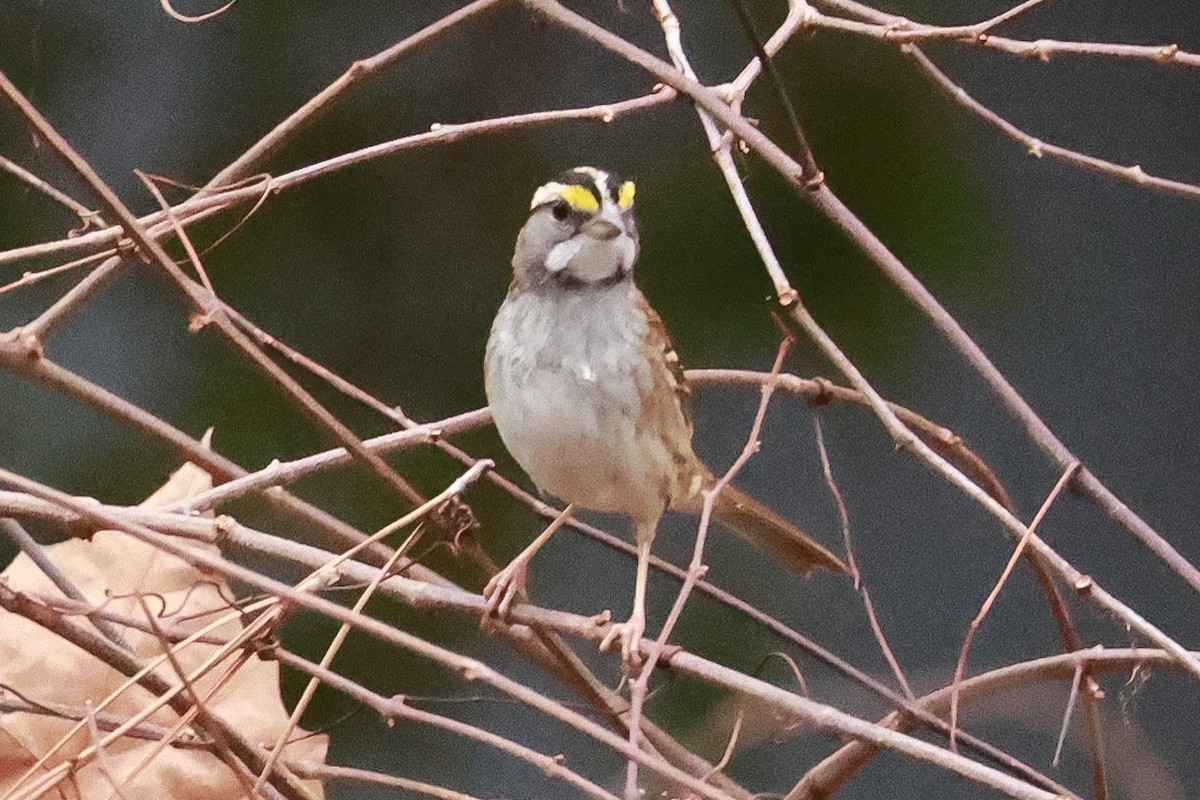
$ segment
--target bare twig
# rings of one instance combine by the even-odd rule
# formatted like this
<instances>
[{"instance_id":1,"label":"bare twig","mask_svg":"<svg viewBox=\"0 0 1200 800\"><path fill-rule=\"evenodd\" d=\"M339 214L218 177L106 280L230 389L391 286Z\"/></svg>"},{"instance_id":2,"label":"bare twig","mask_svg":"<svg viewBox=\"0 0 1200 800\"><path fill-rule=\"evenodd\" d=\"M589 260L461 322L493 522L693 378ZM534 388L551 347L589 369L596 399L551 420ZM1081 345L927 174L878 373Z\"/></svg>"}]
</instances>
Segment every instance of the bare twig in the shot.
<instances>
[{"instance_id":1,"label":"bare twig","mask_svg":"<svg viewBox=\"0 0 1200 800\"><path fill-rule=\"evenodd\" d=\"M74 234L82 233L91 227L103 227L103 221L97 212L88 208L46 181L7 158L0 156L0 168L8 172L69 210L80 218L81 226Z\"/></svg>"},{"instance_id":2,"label":"bare twig","mask_svg":"<svg viewBox=\"0 0 1200 800\"><path fill-rule=\"evenodd\" d=\"M286 561L315 570L327 568L330 556L326 551L250 530L228 518L213 521L141 508L99 507L107 515L175 535ZM948 726L935 716L763 612L705 582L698 583L698 590L736 609L813 654L901 709L906 719L918 720L948 737ZM386 596L413 607L430 611L454 611L478 618L489 613L486 599L448 584L434 585L394 574L379 587ZM608 625L594 619L536 607L526 603L512 607L509 625L500 630L516 634L528 627L540 631L556 631L593 640L601 639ZM41 500L0 492L0 507L10 513L31 514L66 525L73 525L79 514L57 508ZM960 732L959 741L1034 783L1058 791L1053 780L982 741ZM377 572L374 568L348 560L336 567L349 581L368 583ZM682 582L685 572L662 562L657 566ZM709 766L696 774L708 774Z\"/></svg>"},{"instance_id":3,"label":"bare twig","mask_svg":"<svg viewBox=\"0 0 1200 800\"><path fill-rule=\"evenodd\" d=\"M229 0L223 5L210 11L196 15L186 15L179 12L174 8L169 0L160 0L161 7L165 13L173 19L180 22L191 24L203 22L217 17L223 14L229 10L236 4L237 0Z\"/></svg>"},{"instance_id":4,"label":"bare twig","mask_svg":"<svg viewBox=\"0 0 1200 800\"><path fill-rule=\"evenodd\" d=\"M1178 661L1160 650L1136 649L1108 649L1098 647L1035 659L996 669L965 680L957 690L962 704L974 703L1010 690L1024 689L1038 682L1072 680L1081 668L1092 674L1129 670L1144 666L1179 667ZM867 742L853 742L845 745L809 771L787 796L785 800L813 800L830 797L842 783L861 768L879 751ZM946 713L956 688L947 686L919 699L920 706L934 713ZM907 730L913 722L902 712L893 712L880 721L881 725L900 730ZM1064 796L1075 796L1066 789L1061 787L1055 790Z\"/></svg>"},{"instance_id":5,"label":"bare twig","mask_svg":"<svg viewBox=\"0 0 1200 800\"><path fill-rule=\"evenodd\" d=\"M343 693L373 710L385 721L400 719L445 730L459 736L483 743L515 758L528 762L546 775L563 781L583 791L586 795L607 800L618 800L616 796L577 773L566 765L566 758L544 754L487 730L441 715L417 708L400 696L389 698L381 696L321 664L315 664L286 650L276 649L274 654L280 662L309 675L312 679Z\"/></svg>"},{"instance_id":6,"label":"bare twig","mask_svg":"<svg viewBox=\"0 0 1200 800\"><path fill-rule=\"evenodd\" d=\"M552 0L522 0L527 6L549 19L596 42L692 98L718 121L749 145L847 235L920 307L952 344L987 381L1035 439L1064 466L1077 460L1057 439L977 345L919 281L824 183L814 187L806 185L801 167L760 131L731 109L717 93L674 69L669 65ZM907 432L853 364L847 359L798 302L788 309L797 322L854 385L871 400L871 407L892 436L903 449L913 451L997 518L1015 539L1024 534L1024 526L1000 505ZM1200 663L1169 637L1104 590L1034 537L1033 548L1069 585L1079 585L1090 600L1175 654L1200 678ZM1200 571L1187 562L1179 553L1083 469L1078 479L1108 512L1128 527L1171 567L1200 591ZM778 286L781 275L771 271L785 306L798 300L789 285Z\"/></svg>"},{"instance_id":7,"label":"bare twig","mask_svg":"<svg viewBox=\"0 0 1200 800\"><path fill-rule=\"evenodd\" d=\"M0 531L10 539L66 597L85 604L89 603L88 599L69 577L56 565L43 548L19 523L12 519L0 517ZM121 633L108 621L97 616L89 615L89 619L99 632L115 644L132 652L131 646Z\"/></svg>"},{"instance_id":8,"label":"bare twig","mask_svg":"<svg viewBox=\"0 0 1200 800\"><path fill-rule=\"evenodd\" d=\"M436 40L458 25L499 4L500 0L475 0L372 57L354 62L339 78L294 112L242 155L212 178L207 188L228 184L246 176L257 169L285 142L318 120L346 92L365 78L385 69L415 50Z\"/></svg>"},{"instance_id":9,"label":"bare twig","mask_svg":"<svg viewBox=\"0 0 1200 800\"><path fill-rule=\"evenodd\" d=\"M1200 67L1200 54L1182 51L1177 44L1142 45L1102 42L1062 41L1047 39L1028 41L992 35L988 32L1015 11L1024 11L1031 3L1026 3L985 22L961 26L935 26L912 21L852 0L814 0L815 4L850 15L852 19L825 16L808 6L805 23L848 32L899 44L916 43L931 40L950 40L960 44L993 49L1013 55L1047 61L1057 55L1069 55L1150 61L1162 64ZM868 20L871 24L864 25L855 20Z\"/></svg>"},{"instance_id":10,"label":"bare twig","mask_svg":"<svg viewBox=\"0 0 1200 800\"><path fill-rule=\"evenodd\" d=\"M712 800L728 800L729 795L702 782L686 772L656 757L630 748L627 742L578 713L499 673L484 663L439 646L360 614L356 614L331 601L296 589L205 551L177 544L144 526L127 522L65 495L0 467L0 481L60 505L86 517L96 524L124 532L201 568L215 570L231 579L244 582L291 604L311 609L338 621L351 623L364 632L446 667L467 679L482 681L526 704L616 750L625 757L637 759L643 766ZM0 583L0 607L13 595Z\"/></svg>"},{"instance_id":11,"label":"bare twig","mask_svg":"<svg viewBox=\"0 0 1200 800\"><path fill-rule=\"evenodd\" d=\"M188 714L191 704L178 693L173 693L171 685L156 673L144 671L140 659L105 639L67 621L47 607L31 600L26 596L9 588L6 582L0 581L0 607L29 619L97 657L127 675L141 674L139 681L143 687L156 695L170 695L168 703L178 714ZM238 760L252 768L260 767L263 763L256 748L244 741L236 731L215 717L210 717L207 723L220 727L220 734ZM305 800L307 794L299 787L283 779L278 787L284 796L292 800Z\"/></svg>"},{"instance_id":12,"label":"bare twig","mask_svg":"<svg viewBox=\"0 0 1200 800\"><path fill-rule=\"evenodd\" d=\"M975 617L971 622L959 654L954 676L954 685L958 686L964 678L967 658L974 638L1012 572L1018 560L1024 553L1030 537L1061 492L1072 478L1078 468L1077 463L1062 474L1030 524L1027 533L1020 539L1003 571ZM951 704L951 731L950 746L954 747L958 716L957 694L953 694Z\"/></svg>"},{"instance_id":13,"label":"bare twig","mask_svg":"<svg viewBox=\"0 0 1200 800\"><path fill-rule=\"evenodd\" d=\"M705 545L715 503L720 493L740 470L761 447L759 437L769 402L774 393L775 383L770 380L762 385L760 401L743 450L720 479L703 492L703 504L692 555L684 582L658 636L651 645L648 656L631 688L629 738L631 746L637 747L639 742L641 717L648 689L650 677L662 655L665 646L695 586L706 575L707 567L703 562ZM637 784L637 764L631 761L627 765L625 800L638 800L640 793ZM780 343L771 372L771 376L777 376L793 341L786 337Z\"/></svg>"},{"instance_id":14,"label":"bare twig","mask_svg":"<svg viewBox=\"0 0 1200 800\"><path fill-rule=\"evenodd\" d=\"M288 761L288 766L298 774L305 778L326 781L342 781L399 790L440 800L484 800L481 798L425 782L365 769L330 765L315 765Z\"/></svg>"},{"instance_id":15,"label":"bare twig","mask_svg":"<svg viewBox=\"0 0 1200 800\"><path fill-rule=\"evenodd\" d=\"M973 113L1008 137L1019 143L1032 157L1039 159L1046 157L1057 159L1111 177L1193 199L1200 199L1200 186L1149 174L1138 165L1125 166L1042 140L1026 132L975 99L943 72L920 49L909 49L908 54L932 82L955 102Z\"/></svg>"},{"instance_id":16,"label":"bare twig","mask_svg":"<svg viewBox=\"0 0 1200 800\"><path fill-rule=\"evenodd\" d=\"M194 308L200 320L213 323L236 348L273 381L316 423L341 443L397 494L415 505L424 499L382 459L364 448L353 432L327 410L291 376L268 357L221 313L220 307L185 275L168 255L157 240L148 235L145 228L112 190L91 167L28 101L6 75L0 72L0 91L24 119L89 186L107 211L136 243L144 258L152 258L171 279Z\"/></svg>"},{"instance_id":17,"label":"bare twig","mask_svg":"<svg viewBox=\"0 0 1200 800\"><path fill-rule=\"evenodd\" d=\"M19 279L0 286L0 295L8 294L27 286L33 285L73 270L111 257L111 250L91 255L47 269L38 271L27 271Z\"/></svg>"},{"instance_id":18,"label":"bare twig","mask_svg":"<svg viewBox=\"0 0 1200 800\"><path fill-rule=\"evenodd\" d=\"M900 664L888 642L877 617L872 599L859 571L852 544L848 510L841 491L834 477L824 439L823 431L818 417L813 416L813 424L824 478L837 507L841 523L848 564L855 587L862 597L869 624L883 654L906 697L912 700L915 696Z\"/></svg>"}]
</instances>

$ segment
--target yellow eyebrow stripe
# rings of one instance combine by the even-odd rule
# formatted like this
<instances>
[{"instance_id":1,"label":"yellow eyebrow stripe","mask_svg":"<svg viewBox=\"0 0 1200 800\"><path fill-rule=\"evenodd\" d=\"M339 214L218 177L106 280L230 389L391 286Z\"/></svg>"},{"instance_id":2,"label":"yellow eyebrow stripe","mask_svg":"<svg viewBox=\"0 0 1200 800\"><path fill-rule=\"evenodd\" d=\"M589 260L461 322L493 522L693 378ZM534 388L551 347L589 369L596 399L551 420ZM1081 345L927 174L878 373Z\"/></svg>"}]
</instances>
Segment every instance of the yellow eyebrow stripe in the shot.
<instances>
[{"instance_id":1,"label":"yellow eyebrow stripe","mask_svg":"<svg viewBox=\"0 0 1200 800\"><path fill-rule=\"evenodd\" d=\"M635 198L636 187L633 181L624 181L621 185L618 191L618 206L623 211L628 211L631 207Z\"/></svg>"},{"instance_id":2,"label":"yellow eyebrow stripe","mask_svg":"<svg viewBox=\"0 0 1200 800\"><path fill-rule=\"evenodd\" d=\"M560 197L577 210L592 213L599 211L599 204L596 198L589 189L579 185L564 185L558 192Z\"/></svg>"}]
</instances>

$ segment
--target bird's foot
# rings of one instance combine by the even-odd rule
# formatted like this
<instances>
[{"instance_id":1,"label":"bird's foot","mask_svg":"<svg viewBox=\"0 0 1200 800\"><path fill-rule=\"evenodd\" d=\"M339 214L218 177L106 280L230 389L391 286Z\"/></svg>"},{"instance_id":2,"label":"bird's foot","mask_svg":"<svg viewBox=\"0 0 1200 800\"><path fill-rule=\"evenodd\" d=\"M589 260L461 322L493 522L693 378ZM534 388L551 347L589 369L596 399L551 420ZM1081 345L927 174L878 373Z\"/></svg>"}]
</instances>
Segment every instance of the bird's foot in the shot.
<instances>
[{"instance_id":1,"label":"bird's foot","mask_svg":"<svg viewBox=\"0 0 1200 800\"><path fill-rule=\"evenodd\" d=\"M485 624L491 618L507 620L513 600L518 596L525 597L527 564L524 560L516 559L501 570L489 580L482 593L486 601L484 619Z\"/></svg>"},{"instance_id":2,"label":"bird's foot","mask_svg":"<svg viewBox=\"0 0 1200 800\"><path fill-rule=\"evenodd\" d=\"M619 640L623 669L628 673L632 673L642 664L642 656L640 650L640 645L645 629L645 614L635 612L628 621L621 623L614 623L605 634L599 645L600 650L608 650Z\"/></svg>"}]
</instances>

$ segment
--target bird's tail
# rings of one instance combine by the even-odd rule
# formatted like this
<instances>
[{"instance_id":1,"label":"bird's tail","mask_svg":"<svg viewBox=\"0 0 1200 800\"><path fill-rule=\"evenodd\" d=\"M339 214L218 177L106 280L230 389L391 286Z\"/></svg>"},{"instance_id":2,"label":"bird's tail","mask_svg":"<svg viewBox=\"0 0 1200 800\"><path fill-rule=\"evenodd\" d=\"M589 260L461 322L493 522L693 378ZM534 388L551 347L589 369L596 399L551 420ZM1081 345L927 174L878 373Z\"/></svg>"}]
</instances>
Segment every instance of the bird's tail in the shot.
<instances>
[{"instance_id":1,"label":"bird's tail","mask_svg":"<svg viewBox=\"0 0 1200 800\"><path fill-rule=\"evenodd\" d=\"M836 573L847 573L847 567L836 555L776 513L744 492L731 485L726 485L718 495L714 509L716 519L744 537L753 544L778 558L789 568L799 574L805 574L815 567L820 567Z\"/></svg>"}]
</instances>

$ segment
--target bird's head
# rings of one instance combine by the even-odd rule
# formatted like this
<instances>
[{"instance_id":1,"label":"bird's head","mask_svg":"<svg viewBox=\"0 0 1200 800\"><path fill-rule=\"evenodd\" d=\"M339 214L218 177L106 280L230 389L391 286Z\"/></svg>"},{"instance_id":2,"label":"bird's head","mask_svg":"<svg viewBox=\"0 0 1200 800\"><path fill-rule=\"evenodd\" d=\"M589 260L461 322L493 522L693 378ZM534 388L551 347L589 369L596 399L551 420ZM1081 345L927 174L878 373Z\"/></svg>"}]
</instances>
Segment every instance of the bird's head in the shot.
<instances>
[{"instance_id":1,"label":"bird's head","mask_svg":"<svg viewBox=\"0 0 1200 800\"><path fill-rule=\"evenodd\" d=\"M513 261L514 273L519 284L530 286L553 282L570 287L609 285L630 276L638 254L638 234L633 212L635 184L593 167L577 167L563 173L537 189L532 199L530 216L519 235Z\"/></svg>"}]
</instances>

